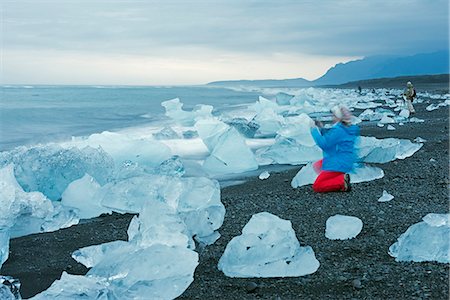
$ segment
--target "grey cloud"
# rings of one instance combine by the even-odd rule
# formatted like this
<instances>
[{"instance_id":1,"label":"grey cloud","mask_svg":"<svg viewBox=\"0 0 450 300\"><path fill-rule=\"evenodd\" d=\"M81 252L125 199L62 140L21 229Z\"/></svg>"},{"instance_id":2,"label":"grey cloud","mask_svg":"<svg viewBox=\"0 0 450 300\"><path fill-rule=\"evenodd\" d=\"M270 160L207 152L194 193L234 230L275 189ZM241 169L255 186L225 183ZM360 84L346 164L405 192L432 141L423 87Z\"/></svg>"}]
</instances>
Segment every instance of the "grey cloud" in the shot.
<instances>
[{"instance_id":1,"label":"grey cloud","mask_svg":"<svg viewBox=\"0 0 450 300\"><path fill-rule=\"evenodd\" d=\"M35 2L18 0L4 3L4 47L14 49L46 49L80 51L101 53L160 54L169 51L181 51L189 47L209 48L217 51L266 54L277 52L286 53L302 53L323 55L362 56L377 54L413 53L448 48L448 1L427 1L423 0L409 1L216 1L65 1Z\"/></svg>"}]
</instances>

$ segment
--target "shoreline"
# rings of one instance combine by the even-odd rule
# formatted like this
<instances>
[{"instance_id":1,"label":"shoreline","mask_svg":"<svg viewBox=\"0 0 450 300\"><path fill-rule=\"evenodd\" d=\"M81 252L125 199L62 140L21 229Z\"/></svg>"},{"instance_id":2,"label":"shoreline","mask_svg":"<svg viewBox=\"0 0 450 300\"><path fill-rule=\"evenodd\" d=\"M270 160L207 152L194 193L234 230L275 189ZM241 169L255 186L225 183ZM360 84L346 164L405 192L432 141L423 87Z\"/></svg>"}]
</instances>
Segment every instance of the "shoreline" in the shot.
<instances>
[{"instance_id":1,"label":"shoreline","mask_svg":"<svg viewBox=\"0 0 450 300\"><path fill-rule=\"evenodd\" d=\"M330 297L335 298L448 298L448 265L435 263L398 263L387 254L388 247L411 225L418 222L428 213L448 213L448 134L449 108L445 107L429 112L424 109L428 104L415 104L417 112L415 116L426 121L422 123L393 124L398 130L392 131L375 126L361 126L361 134L380 138L391 137L413 139L419 136L427 140L422 148L411 157L384 164L375 164L386 172L382 179L353 185L351 193L314 194L310 185L293 189L290 182L301 166L282 172L273 172L267 180L260 180L255 176L242 184L221 188L221 198L227 210L224 223L219 230L222 236L216 243L199 250L200 263L195 272L195 280L179 299L213 298L218 297L228 299L273 299L320 298ZM132 215L113 214L101 216L91 221L54 232L25 236L11 240L9 258L2 267L2 274L18 278L22 284L22 297L27 298L47 288L64 271L73 274L85 274L88 269L74 261L70 256L72 252L82 247L120 239L127 240L126 230ZM311 245L321 265L317 272L303 277L283 278L229 278L217 269L217 263L230 238L241 234L242 228L253 214L266 211L291 221L301 245ZM353 215L360 218L364 224L362 232L354 239L346 241L331 241L324 238L325 219L335 214ZM384 189L396 197L390 202L376 203ZM356 279L361 281L361 288L354 288L351 282ZM255 283L257 287L250 292L247 288L250 283ZM430 163L430 157L437 161Z\"/></svg>"}]
</instances>

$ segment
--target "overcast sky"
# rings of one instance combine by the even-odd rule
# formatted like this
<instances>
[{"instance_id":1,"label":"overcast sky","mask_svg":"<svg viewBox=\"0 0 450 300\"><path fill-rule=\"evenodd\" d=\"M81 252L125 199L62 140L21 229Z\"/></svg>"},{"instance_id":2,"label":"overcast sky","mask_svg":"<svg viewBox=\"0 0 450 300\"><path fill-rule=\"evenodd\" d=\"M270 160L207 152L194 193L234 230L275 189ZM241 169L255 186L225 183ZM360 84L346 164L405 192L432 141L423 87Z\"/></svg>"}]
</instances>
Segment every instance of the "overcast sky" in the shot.
<instances>
[{"instance_id":1,"label":"overcast sky","mask_svg":"<svg viewBox=\"0 0 450 300\"><path fill-rule=\"evenodd\" d=\"M449 19L448 0L357 0L333 1L329 0L265 1L228 0L216 1L167 1L63 0L45 1L1 0L2 84L123 84L146 85L201 84L216 80L243 79L268 79L297 78L316 79L337 63L372 55L386 54L407 55L449 49Z\"/></svg>"}]
</instances>

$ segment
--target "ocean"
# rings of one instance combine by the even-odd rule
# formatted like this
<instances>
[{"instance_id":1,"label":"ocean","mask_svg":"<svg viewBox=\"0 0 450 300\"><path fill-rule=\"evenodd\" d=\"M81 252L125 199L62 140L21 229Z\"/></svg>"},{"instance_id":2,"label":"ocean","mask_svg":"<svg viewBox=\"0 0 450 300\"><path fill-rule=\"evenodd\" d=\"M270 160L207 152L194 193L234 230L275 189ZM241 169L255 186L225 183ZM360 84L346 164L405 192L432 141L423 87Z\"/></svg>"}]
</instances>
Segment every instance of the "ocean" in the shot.
<instances>
[{"instance_id":1,"label":"ocean","mask_svg":"<svg viewBox=\"0 0 450 300\"><path fill-rule=\"evenodd\" d=\"M177 98L184 104L183 109L190 110L198 104L206 104L214 106L213 114L217 114L243 104L256 102L260 93L249 91L238 91L229 89L203 86L89 86L16 86L2 86L0 90L0 151L9 150L22 145L44 144L50 142L63 142L74 136L84 136L105 131L115 131L126 128L152 125L156 127L167 120L161 102L172 99Z\"/></svg>"}]
</instances>

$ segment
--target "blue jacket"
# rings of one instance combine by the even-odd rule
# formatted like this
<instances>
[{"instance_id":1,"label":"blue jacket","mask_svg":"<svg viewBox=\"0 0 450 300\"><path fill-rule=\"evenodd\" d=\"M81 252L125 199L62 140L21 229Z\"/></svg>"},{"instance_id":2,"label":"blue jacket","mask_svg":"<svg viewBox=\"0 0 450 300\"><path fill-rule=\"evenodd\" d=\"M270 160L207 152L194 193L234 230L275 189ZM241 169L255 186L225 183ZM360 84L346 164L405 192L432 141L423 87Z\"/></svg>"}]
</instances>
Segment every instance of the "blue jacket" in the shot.
<instances>
[{"instance_id":1,"label":"blue jacket","mask_svg":"<svg viewBox=\"0 0 450 300\"><path fill-rule=\"evenodd\" d=\"M355 148L355 143L359 135L359 127L355 125L346 126L339 122L333 126L330 130L323 135L321 133L317 127L311 128L311 133L316 143L323 151L323 162L322 169L324 170L348 173L353 169L353 166L357 159L357 154Z\"/></svg>"}]
</instances>

